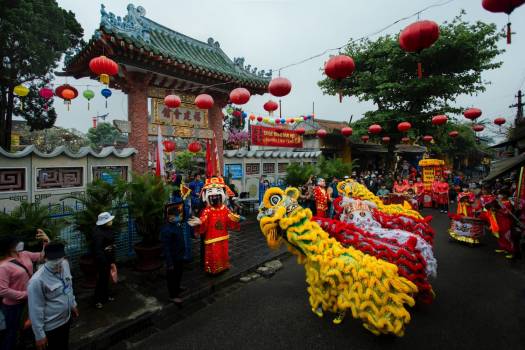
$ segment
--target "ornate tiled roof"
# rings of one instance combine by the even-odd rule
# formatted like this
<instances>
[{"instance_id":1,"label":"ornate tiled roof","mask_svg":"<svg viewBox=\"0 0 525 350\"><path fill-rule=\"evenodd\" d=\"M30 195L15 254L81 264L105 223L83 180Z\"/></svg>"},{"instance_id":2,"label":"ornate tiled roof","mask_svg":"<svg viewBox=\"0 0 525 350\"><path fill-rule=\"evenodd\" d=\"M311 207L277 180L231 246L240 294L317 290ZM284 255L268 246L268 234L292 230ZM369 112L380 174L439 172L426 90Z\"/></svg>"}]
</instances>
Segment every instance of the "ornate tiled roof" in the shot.
<instances>
[{"instance_id":1,"label":"ornate tiled roof","mask_svg":"<svg viewBox=\"0 0 525 350\"><path fill-rule=\"evenodd\" d=\"M136 152L135 148L126 148L119 150L112 146L108 147L105 147L99 152L94 151L91 147L81 147L78 152L73 152L64 146L60 146L48 153L39 151L34 145L26 146L23 150L16 152L8 152L0 147L0 156L14 159L23 158L34 154L39 157L44 158L53 158L59 156L64 155L70 158L76 159L85 157L89 155L98 158L105 158L111 155L121 158L127 158L135 154Z\"/></svg>"},{"instance_id":2,"label":"ornate tiled roof","mask_svg":"<svg viewBox=\"0 0 525 350\"><path fill-rule=\"evenodd\" d=\"M80 64L84 65L87 60L86 56L91 56L101 40L108 41L118 49L125 48L131 52L135 51L150 57L153 63L162 60L168 65L172 64L177 67L199 72L206 76L214 75L225 80L232 80L239 84L255 85L267 88L272 72L259 71L250 65L244 66L244 58L236 58L232 61L222 50L219 43L210 37L206 42L197 40L175 31L153 21L145 16L146 12L143 7L130 4L127 6L128 14L122 18L106 11L105 6L101 4L101 20L100 27L86 46L72 56L67 56L65 62L65 72L76 70L75 66Z\"/></svg>"}]
</instances>

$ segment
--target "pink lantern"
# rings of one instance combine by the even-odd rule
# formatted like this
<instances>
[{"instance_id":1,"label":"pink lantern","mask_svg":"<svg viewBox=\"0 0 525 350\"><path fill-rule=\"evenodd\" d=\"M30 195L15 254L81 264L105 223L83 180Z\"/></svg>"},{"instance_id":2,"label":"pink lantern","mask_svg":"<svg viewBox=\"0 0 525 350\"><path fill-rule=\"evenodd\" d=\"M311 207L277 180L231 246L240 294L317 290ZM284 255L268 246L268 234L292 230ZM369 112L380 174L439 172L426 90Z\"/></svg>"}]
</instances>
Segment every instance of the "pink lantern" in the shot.
<instances>
[{"instance_id":1,"label":"pink lantern","mask_svg":"<svg viewBox=\"0 0 525 350\"><path fill-rule=\"evenodd\" d=\"M391 140L392 139L388 136L384 136L383 138L382 136L382 142L385 143L389 143Z\"/></svg>"},{"instance_id":2,"label":"pink lantern","mask_svg":"<svg viewBox=\"0 0 525 350\"><path fill-rule=\"evenodd\" d=\"M485 127L483 125L479 124L476 124L472 126L472 128L474 131L475 132L479 132L483 131Z\"/></svg>"},{"instance_id":3,"label":"pink lantern","mask_svg":"<svg viewBox=\"0 0 525 350\"><path fill-rule=\"evenodd\" d=\"M323 129L319 129L317 132L317 135L319 138L323 138L327 136L328 135L327 131Z\"/></svg>"},{"instance_id":4,"label":"pink lantern","mask_svg":"<svg viewBox=\"0 0 525 350\"><path fill-rule=\"evenodd\" d=\"M455 138L458 136L459 136L459 132L454 130L455 131L450 131L448 135L450 136L448 137Z\"/></svg>"},{"instance_id":5,"label":"pink lantern","mask_svg":"<svg viewBox=\"0 0 525 350\"><path fill-rule=\"evenodd\" d=\"M367 135L363 135L362 137L361 135L361 140L365 143L367 143L369 140L369 136Z\"/></svg>"},{"instance_id":6,"label":"pink lantern","mask_svg":"<svg viewBox=\"0 0 525 350\"><path fill-rule=\"evenodd\" d=\"M431 142L433 139L434 138L430 135L427 135L423 136L422 140L425 142Z\"/></svg>"}]
</instances>

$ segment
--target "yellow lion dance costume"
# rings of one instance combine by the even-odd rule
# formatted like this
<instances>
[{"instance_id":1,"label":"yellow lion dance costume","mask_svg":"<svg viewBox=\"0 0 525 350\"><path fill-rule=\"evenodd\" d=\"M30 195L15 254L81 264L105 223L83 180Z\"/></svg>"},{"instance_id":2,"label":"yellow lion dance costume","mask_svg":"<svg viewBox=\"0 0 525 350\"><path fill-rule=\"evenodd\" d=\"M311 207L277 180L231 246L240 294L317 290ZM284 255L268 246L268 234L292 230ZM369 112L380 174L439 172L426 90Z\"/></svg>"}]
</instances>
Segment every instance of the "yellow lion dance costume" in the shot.
<instances>
[{"instance_id":1,"label":"yellow lion dance costume","mask_svg":"<svg viewBox=\"0 0 525 350\"><path fill-rule=\"evenodd\" d=\"M342 321L347 310L351 310L352 316L362 321L364 327L376 335L385 334L394 334L400 337L404 335L405 325L409 323L411 318L404 305L413 306L415 302L412 296L417 293L417 287L410 281L398 275L397 266L375 258L350 247L346 248L322 230L317 223L310 221L312 214L310 210L301 208L297 202L299 191L295 188L288 188L284 191L278 188L270 188L265 194L258 216L260 227L270 247L276 247L284 239L290 250L298 256L298 261L305 265L310 304L313 312L322 318L324 310L338 314L333 323L337 324Z\"/></svg>"}]
</instances>

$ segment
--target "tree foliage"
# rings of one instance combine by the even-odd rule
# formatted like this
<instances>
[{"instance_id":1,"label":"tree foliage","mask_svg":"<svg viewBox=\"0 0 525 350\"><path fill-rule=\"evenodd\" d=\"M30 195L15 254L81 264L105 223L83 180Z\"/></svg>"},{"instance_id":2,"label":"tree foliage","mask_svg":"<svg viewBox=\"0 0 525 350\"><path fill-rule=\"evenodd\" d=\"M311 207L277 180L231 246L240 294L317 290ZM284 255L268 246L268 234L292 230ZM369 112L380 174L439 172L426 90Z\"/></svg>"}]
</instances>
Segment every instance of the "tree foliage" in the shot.
<instances>
[{"instance_id":1,"label":"tree foliage","mask_svg":"<svg viewBox=\"0 0 525 350\"><path fill-rule=\"evenodd\" d=\"M173 161L173 166L177 172L183 173L190 176L191 171L196 169L196 162L197 158L201 158L204 156L204 152L193 153L189 151L185 150L186 151L177 152L175 157Z\"/></svg>"},{"instance_id":2,"label":"tree foliage","mask_svg":"<svg viewBox=\"0 0 525 350\"><path fill-rule=\"evenodd\" d=\"M55 0L0 0L0 52L2 56L2 65L0 69L0 145L6 148L10 148L10 137L13 112L27 119L32 128L36 130L52 126L56 118L56 114L51 106L46 112L36 105L44 103L38 95L37 89L50 81L52 72L57 66L62 54L75 48L82 44L83 29L77 21L74 14L59 7ZM24 106L29 106L22 111L20 101L13 93L14 86L24 84L34 90L23 99Z\"/></svg>"},{"instance_id":3,"label":"tree foliage","mask_svg":"<svg viewBox=\"0 0 525 350\"><path fill-rule=\"evenodd\" d=\"M352 57L357 65L353 75L341 81L335 81L327 78L318 83L324 93L332 95L339 94L356 97L361 101L373 102L377 109L365 113L364 117L354 124L354 139L358 140L366 131L369 125L377 123L383 127L383 135L389 135L394 143L404 136L397 129L397 124L402 121L408 121L413 125L408 136L415 138L426 134L435 135L447 135L442 132L443 128L431 125L431 117L438 114L458 114L465 108L455 105L457 97L463 94L474 95L485 90L487 82L482 79L481 72L501 67L501 62L493 61L503 51L498 49L497 44L501 36L495 25L481 22L471 23L464 21L462 14L440 26L440 37L434 45L418 54L404 52L399 46L398 36L387 35L374 41L350 41L344 53ZM434 137L441 147L436 149L447 153L452 149L445 146L450 143L448 137ZM421 80L416 77L417 61L422 63L424 76ZM473 133L463 129L460 138L468 134L468 139L473 139ZM477 147L476 143L466 142L468 146Z\"/></svg>"},{"instance_id":4,"label":"tree foliage","mask_svg":"<svg viewBox=\"0 0 525 350\"><path fill-rule=\"evenodd\" d=\"M0 234L5 235L7 234L16 236L22 241L26 242L29 247L35 247L38 243L35 238L37 228L43 229L52 240L59 236L61 230L64 226L64 220L57 218L52 220L51 215L48 207L37 203L22 202L18 207L9 214L0 212Z\"/></svg>"},{"instance_id":5,"label":"tree foliage","mask_svg":"<svg viewBox=\"0 0 525 350\"><path fill-rule=\"evenodd\" d=\"M112 124L103 122L105 123L98 123L96 128L91 128L88 130L87 137L89 139L91 147L96 148L101 148L107 146L111 146L115 145L122 136L121 132L114 126Z\"/></svg>"},{"instance_id":6,"label":"tree foliage","mask_svg":"<svg viewBox=\"0 0 525 350\"><path fill-rule=\"evenodd\" d=\"M306 164L302 165L298 163L293 163L287 166L285 180L288 185L297 187L305 184L311 176L316 174L317 170L315 166L311 164Z\"/></svg>"}]
</instances>

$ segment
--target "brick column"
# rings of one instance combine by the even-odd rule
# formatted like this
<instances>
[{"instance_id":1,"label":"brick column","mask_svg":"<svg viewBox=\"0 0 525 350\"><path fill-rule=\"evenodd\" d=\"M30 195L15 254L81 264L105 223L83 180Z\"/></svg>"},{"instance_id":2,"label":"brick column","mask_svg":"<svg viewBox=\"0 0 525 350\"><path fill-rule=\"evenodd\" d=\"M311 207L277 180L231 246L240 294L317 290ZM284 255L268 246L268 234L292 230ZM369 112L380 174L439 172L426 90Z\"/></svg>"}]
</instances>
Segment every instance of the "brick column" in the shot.
<instances>
[{"instance_id":1,"label":"brick column","mask_svg":"<svg viewBox=\"0 0 525 350\"><path fill-rule=\"evenodd\" d=\"M214 132L219 158L221 173L224 169L223 154L223 120L224 116L222 112L222 108L226 105L226 103L214 97L215 103L213 107L208 110L208 121L210 129Z\"/></svg>"},{"instance_id":2,"label":"brick column","mask_svg":"<svg viewBox=\"0 0 525 350\"><path fill-rule=\"evenodd\" d=\"M129 145L137 150L137 154L135 154L132 160L132 170L141 174L148 172L148 105L148 85L150 76L142 74L129 74L126 80L128 99L128 120L130 124Z\"/></svg>"}]
</instances>

